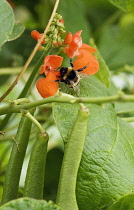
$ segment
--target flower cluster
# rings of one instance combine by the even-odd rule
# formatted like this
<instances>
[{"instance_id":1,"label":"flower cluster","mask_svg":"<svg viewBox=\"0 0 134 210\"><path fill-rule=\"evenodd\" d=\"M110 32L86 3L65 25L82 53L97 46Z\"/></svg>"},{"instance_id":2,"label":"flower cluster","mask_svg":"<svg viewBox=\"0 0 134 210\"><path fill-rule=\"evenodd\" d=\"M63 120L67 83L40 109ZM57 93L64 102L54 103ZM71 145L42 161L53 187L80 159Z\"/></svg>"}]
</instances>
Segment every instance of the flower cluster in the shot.
<instances>
[{"instance_id":1,"label":"flower cluster","mask_svg":"<svg viewBox=\"0 0 134 210\"><path fill-rule=\"evenodd\" d=\"M62 47L63 51L67 56L68 58L72 59L76 57L76 58L73 63L74 67L73 66L74 70L82 69L85 65L87 67L80 73L84 74L82 73L89 75L95 74L99 69L99 64L97 60L93 54L94 53L96 52L96 49L86 44L82 43L81 32L83 31L78 31L73 35L69 32L67 33L65 38L64 40L64 44ZM57 69L62 65L63 57L56 55L50 55L45 57L44 61L44 65L42 65L40 70L40 74L45 74L46 77L38 80L36 84L37 89L40 94L43 98L46 98L55 95L59 89L58 82L54 81L59 77L60 77L60 71Z\"/></svg>"},{"instance_id":2,"label":"flower cluster","mask_svg":"<svg viewBox=\"0 0 134 210\"><path fill-rule=\"evenodd\" d=\"M82 31L77 31L73 36L69 31L67 34L65 38L64 42L66 45L66 47L64 49L65 54L67 54L68 58L72 58L76 57L73 64L74 64L74 69L79 69L83 67L84 66L88 65L86 69L81 73L84 73L90 75L94 74L98 71L99 67L98 60L97 62L96 58L91 54L96 52L96 49L86 44L82 43L82 40L81 35Z\"/></svg>"},{"instance_id":3,"label":"flower cluster","mask_svg":"<svg viewBox=\"0 0 134 210\"><path fill-rule=\"evenodd\" d=\"M77 71L77 70L82 74L91 75L96 73L99 69L99 64L96 58L96 57L92 54L96 52L96 49L86 44L82 43L82 39L81 36L82 30L79 31L74 34L70 32L67 33L64 39L62 38L62 34L65 33L64 22L61 15L60 15L56 13L54 18L49 29L48 29L47 33L44 38L39 49L43 49L42 45L46 45L47 48L47 44L52 43L53 47L57 47L58 45L58 49L61 53L61 51L66 54L69 59L74 60L72 64L72 71ZM59 86L58 82L61 81L66 82L62 77L60 69L61 66L63 61L63 57L56 55L49 55L45 57L44 62L40 69L40 74L43 74L45 77L37 81L36 86L38 91L43 98L46 98L52 96L56 94L59 88ZM37 41L41 39L43 34L39 33L39 32L35 30L31 32L31 36ZM71 80L71 85L73 81L74 82L75 81ZM66 84L70 85L69 83ZM60 51L59 49L60 46Z\"/></svg>"},{"instance_id":4,"label":"flower cluster","mask_svg":"<svg viewBox=\"0 0 134 210\"><path fill-rule=\"evenodd\" d=\"M40 94L43 98L46 98L52 96L56 94L59 88L58 86L58 82L55 82L56 79L57 81L57 76L60 76L60 72L55 70L62 65L63 57L55 55L48 55L50 56L46 56L44 60L44 65L42 65L40 70L40 74L45 74L46 77L38 80L36 84L37 89Z\"/></svg>"},{"instance_id":5,"label":"flower cluster","mask_svg":"<svg viewBox=\"0 0 134 210\"><path fill-rule=\"evenodd\" d=\"M65 33L64 23L64 19L63 21L62 16L56 13L50 27L49 28L46 35L45 36L42 42L40 43L43 44L50 42L55 46L57 46L62 45L62 44L64 40L61 38L61 34ZM39 31L33 30L31 33L32 38L36 40L37 41L39 41L41 38L43 34L38 32Z\"/></svg>"}]
</instances>

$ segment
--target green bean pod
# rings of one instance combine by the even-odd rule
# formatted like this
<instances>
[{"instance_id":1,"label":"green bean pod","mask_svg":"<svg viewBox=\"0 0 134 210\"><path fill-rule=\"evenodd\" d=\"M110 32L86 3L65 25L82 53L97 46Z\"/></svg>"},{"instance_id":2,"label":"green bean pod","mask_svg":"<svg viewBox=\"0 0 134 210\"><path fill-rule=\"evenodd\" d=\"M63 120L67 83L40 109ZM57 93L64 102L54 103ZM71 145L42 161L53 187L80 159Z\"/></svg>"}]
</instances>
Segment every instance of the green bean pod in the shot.
<instances>
[{"instance_id":1,"label":"green bean pod","mask_svg":"<svg viewBox=\"0 0 134 210\"><path fill-rule=\"evenodd\" d=\"M37 139L34 145L32 150L31 155L29 162L26 178L25 182L24 191L24 196L27 197L38 199L43 199L44 180L45 172L46 157L47 153L48 135L47 133L40 133L37 135Z\"/></svg>"},{"instance_id":2,"label":"green bean pod","mask_svg":"<svg viewBox=\"0 0 134 210\"><path fill-rule=\"evenodd\" d=\"M71 131L70 137L65 148L65 150L61 171L59 185L58 189L57 200L57 204L63 208L63 209L72 210L78 210L78 208L76 198L76 192L75 194L76 186L77 174L82 154L85 139L86 135L88 121L89 117L89 113L88 109L84 108L83 109L79 109L78 112L75 122Z\"/></svg>"},{"instance_id":3,"label":"green bean pod","mask_svg":"<svg viewBox=\"0 0 134 210\"><path fill-rule=\"evenodd\" d=\"M15 141L13 145L9 161L7 168L4 184L3 193L1 204L3 204L9 201L17 198L18 190L19 183L22 166L24 159L28 143L31 129L31 125L32 123L29 119L24 116L22 116L17 132L17 133L14 139ZM31 112L33 115L34 110L32 110Z\"/></svg>"}]
</instances>

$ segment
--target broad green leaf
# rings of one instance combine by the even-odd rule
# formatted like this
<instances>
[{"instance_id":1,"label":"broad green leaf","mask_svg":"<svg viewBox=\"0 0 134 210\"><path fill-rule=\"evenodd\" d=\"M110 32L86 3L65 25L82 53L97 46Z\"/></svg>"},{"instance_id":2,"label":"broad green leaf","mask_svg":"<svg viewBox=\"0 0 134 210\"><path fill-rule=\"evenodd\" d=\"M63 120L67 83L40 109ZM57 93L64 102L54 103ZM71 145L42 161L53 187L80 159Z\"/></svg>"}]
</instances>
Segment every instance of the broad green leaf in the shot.
<instances>
[{"instance_id":1,"label":"broad green leaf","mask_svg":"<svg viewBox=\"0 0 134 210\"><path fill-rule=\"evenodd\" d=\"M112 4L113 2L113 4L121 9L126 12L130 12L134 13L134 1L132 0L109 0Z\"/></svg>"},{"instance_id":2,"label":"broad green leaf","mask_svg":"<svg viewBox=\"0 0 134 210\"><path fill-rule=\"evenodd\" d=\"M134 129L130 127L127 123L117 120L117 121L113 119L113 115L111 112L111 120L114 125L109 124L105 125L100 125L94 129L90 128L85 145L83 155L80 166L78 175L77 188L77 197L80 208L84 210L96 209L102 207L111 203L125 194L131 193L134 187L133 172L134 174L134 145L133 143ZM93 120L89 122L93 124ZM106 112L106 117L108 116Z\"/></svg>"},{"instance_id":3,"label":"broad green leaf","mask_svg":"<svg viewBox=\"0 0 134 210\"><path fill-rule=\"evenodd\" d=\"M76 114L77 114L77 110L79 107L79 105L77 104L72 104L74 105L63 103L61 105L57 103L54 103L53 110L54 115L58 128L63 139L64 140L66 141L68 139L71 128L75 120ZM81 79L80 85L78 87L79 90L77 91L80 91L79 95L84 97L89 96L106 96L107 94L107 92L105 88L95 77L96 76L88 76L85 78ZM74 94L75 96L75 92L65 84L60 84L61 90L61 91L65 92L69 94ZM63 126L60 125L63 124Z\"/></svg>"},{"instance_id":4,"label":"broad green leaf","mask_svg":"<svg viewBox=\"0 0 134 210\"><path fill-rule=\"evenodd\" d=\"M116 102L115 104L114 102L116 112L119 114L123 113L127 113L134 112L134 102L125 102L127 103Z\"/></svg>"},{"instance_id":5,"label":"broad green leaf","mask_svg":"<svg viewBox=\"0 0 134 210\"><path fill-rule=\"evenodd\" d=\"M18 22L17 21L14 25L12 32L9 36L9 37L7 41L11 41L17 38L23 33L25 28L23 24Z\"/></svg>"},{"instance_id":6,"label":"broad green leaf","mask_svg":"<svg viewBox=\"0 0 134 210\"><path fill-rule=\"evenodd\" d=\"M100 65L99 72L98 70L97 74L95 74L98 79L107 87L110 87L110 72L108 67L106 63L102 57L98 49L97 49L97 53L96 51L95 55L99 62L99 67ZM90 38L90 45L95 48L97 48L92 38L91 40Z\"/></svg>"},{"instance_id":7,"label":"broad green leaf","mask_svg":"<svg viewBox=\"0 0 134 210\"><path fill-rule=\"evenodd\" d=\"M116 113L113 106L110 104L97 105L93 104L85 104L88 109L89 109L91 114L89 120L87 136L86 136L84 149L78 173L76 190L77 198L79 209L84 210L91 210L98 209L107 205L111 203L115 200L128 193L131 193L134 186L134 181L133 177L134 171L134 145L133 143L134 129L130 127L127 123L123 122L119 119L117 119ZM64 140L69 140L69 135L76 116L77 111L79 106L78 104L67 104L55 103L53 106L53 110L55 121L60 132L60 133ZM107 96L108 92L104 85L94 76L92 76L81 80L80 85L80 96L86 97L86 96L90 97Z\"/></svg>"},{"instance_id":8,"label":"broad green leaf","mask_svg":"<svg viewBox=\"0 0 134 210\"><path fill-rule=\"evenodd\" d=\"M107 209L109 210L130 210L134 209L134 194L129 194L121 198L111 206Z\"/></svg>"},{"instance_id":9,"label":"broad green leaf","mask_svg":"<svg viewBox=\"0 0 134 210\"><path fill-rule=\"evenodd\" d=\"M134 39L132 35L134 32L134 21L129 24L129 23L123 27L121 27L118 25L114 26L112 25L105 28L102 33L99 40L98 47L104 59L111 70L115 70L119 68L120 68L126 64L130 65L134 65L134 61L133 57L134 51Z\"/></svg>"},{"instance_id":10,"label":"broad green leaf","mask_svg":"<svg viewBox=\"0 0 134 210\"><path fill-rule=\"evenodd\" d=\"M62 210L61 208L56 205L52 202L51 201L47 202L44 200L38 200L27 198L22 198L15 200L11 201L0 207L0 210L27 210L39 209L40 210Z\"/></svg>"},{"instance_id":11,"label":"broad green leaf","mask_svg":"<svg viewBox=\"0 0 134 210\"><path fill-rule=\"evenodd\" d=\"M9 37L12 32L14 24L14 16L13 11L9 4L8 4L6 0L0 0L0 48L3 45L6 40L8 40Z\"/></svg>"}]
</instances>

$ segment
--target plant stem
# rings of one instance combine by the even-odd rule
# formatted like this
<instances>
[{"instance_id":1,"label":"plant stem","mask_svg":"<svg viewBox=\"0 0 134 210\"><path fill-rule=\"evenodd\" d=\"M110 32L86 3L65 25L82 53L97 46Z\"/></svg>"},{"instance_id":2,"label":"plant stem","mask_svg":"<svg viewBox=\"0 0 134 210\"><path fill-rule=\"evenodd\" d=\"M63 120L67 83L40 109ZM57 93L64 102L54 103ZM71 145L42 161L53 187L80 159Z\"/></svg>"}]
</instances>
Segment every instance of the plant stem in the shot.
<instances>
[{"instance_id":1,"label":"plant stem","mask_svg":"<svg viewBox=\"0 0 134 210\"><path fill-rule=\"evenodd\" d=\"M134 109L129 109L131 110L119 110L115 112L119 115L120 114L121 114L134 112Z\"/></svg>"},{"instance_id":2,"label":"plant stem","mask_svg":"<svg viewBox=\"0 0 134 210\"><path fill-rule=\"evenodd\" d=\"M128 117L124 118L121 118L127 122L134 122L134 117Z\"/></svg>"},{"instance_id":3,"label":"plant stem","mask_svg":"<svg viewBox=\"0 0 134 210\"><path fill-rule=\"evenodd\" d=\"M35 124L38 128L41 133L45 133L45 131L41 125L31 114L29 114L31 113L26 110L23 110L21 111L24 116L25 116Z\"/></svg>"},{"instance_id":4,"label":"plant stem","mask_svg":"<svg viewBox=\"0 0 134 210\"><path fill-rule=\"evenodd\" d=\"M8 68L0 68L0 75L12 75L20 73L21 67L12 67Z\"/></svg>"},{"instance_id":5,"label":"plant stem","mask_svg":"<svg viewBox=\"0 0 134 210\"><path fill-rule=\"evenodd\" d=\"M12 113L16 113L21 112L22 109L26 109L25 110L42 105L46 104L47 103L57 102L60 103L72 103L70 104L77 103L91 103L95 104L110 103L117 102L115 101L122 102L134 102L134 95L130 95L122 94L123 95L118 94L118 95L109 96L101 97L72 97L74 98L67 96L69 97L58 96L54 96L50 97L40 100L21 105L7 105L0 108L0 115L2 115Z\"/></svg>"}]
</instances>

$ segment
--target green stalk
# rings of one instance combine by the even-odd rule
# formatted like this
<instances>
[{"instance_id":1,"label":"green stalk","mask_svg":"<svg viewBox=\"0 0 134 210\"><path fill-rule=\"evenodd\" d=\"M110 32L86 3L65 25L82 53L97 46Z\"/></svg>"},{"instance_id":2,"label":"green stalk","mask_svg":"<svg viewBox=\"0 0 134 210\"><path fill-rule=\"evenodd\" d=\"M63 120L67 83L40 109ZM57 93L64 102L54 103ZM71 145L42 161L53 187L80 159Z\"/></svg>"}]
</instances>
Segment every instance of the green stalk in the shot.
<instances>
[{"instance_id":1,"label":"green stalk","mask_svg":"<svg viewBox=\"0 0 134 210\"><path fill-rule=\"evenodd\" d=\"M78 112L74 125L71 131L70 137L65 148L65 150L61 171L59 185L58 189L57 200L57 204L63 208L63 209L72 210L78 210L78 208L76 198L76 192L75 194L76 186L77 174L79 166L81 159L84 143L86 135L88 121L89 117L89 113L88 109L84 108L85 109L79 109Z\"/></svg>"},{"instance_id":2,"label":"green stalk","mask_svg":"<svg viewBox=\"0 0 134 210\"><path fill-rule=\"evenodd\" d=\"M44 180L45 172L46 157L47 153L48 135L47 133L39 133L37 137L37 139L33 147L29 163L25 182L24 191L24 195L25 197L29 197L37 199L43 199Z\"/></svg>"},{"instance_id":3,"label":"green stalk","mask_svg":"<svg viewBox=\"0 0 134 210\"><path fill-rule=\"evenodd\" d=\"M121 118L127 122L134 122L134 117L128 117L124 118Z\"/></svg>"},{"instance_id":4,"label":"green stalk","mask_svg":"<svg viewBox=\"0 0 134 210\"><path fill-rule=\"evenodd\" d=\"M36 101L20 105L7 105L0 108L0 115L2 115L10 113L16 113L21 112L22 109L28 110L28 109L42 105L49 103L55 102L62 103L72 103L70 104L77 103L89 103L96 104L111 103L109 102L113 103L118 101L119 102L134 102L134 95L120 94L116 95L109 96L97 97L73 97L73 98L69 96L65 97L61 96L54 96L43 99Z\"/></svg>"},{"instance_id":5,"label":"green stalk","mask_svg":"<svg viewBox=\"0 0 134 210\"><path fill-rule=\"evenodd\" d=\"M36 76L37 76L38 70L40 67L44 59L44 57L48 55L51 49L50 46L50 44L49 44L46 49L42 56L41 56L39 60L35 66L25 85L23 89L18 97L18 99L20 98L24 98L30 89L30 88L32 85ZM5 117L2 121L0 126L0 130L3 130L7 124L7 123L12 115L13 114L9 112L9 114L5 116Z\"/></svg>"},{"instance_id":6,"label":"green stalk","mask_svg":"<svg viewBox=\"0 0 134 210\"><path fill-rule=\"evenodd\" d=\"M27 118L23 116L22 116L18 129L17 133L15 139L14 137L15 142L14 142L10 157L9 162L7 168L6 175L4 183L3 193L1 205L9 201L17 198L18 190L19 183L22 166L24 159L28 143L31 127L32 122ZM32 110L32 114L34 111L35 110Z\"/></svg>"}]
</instances>

